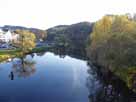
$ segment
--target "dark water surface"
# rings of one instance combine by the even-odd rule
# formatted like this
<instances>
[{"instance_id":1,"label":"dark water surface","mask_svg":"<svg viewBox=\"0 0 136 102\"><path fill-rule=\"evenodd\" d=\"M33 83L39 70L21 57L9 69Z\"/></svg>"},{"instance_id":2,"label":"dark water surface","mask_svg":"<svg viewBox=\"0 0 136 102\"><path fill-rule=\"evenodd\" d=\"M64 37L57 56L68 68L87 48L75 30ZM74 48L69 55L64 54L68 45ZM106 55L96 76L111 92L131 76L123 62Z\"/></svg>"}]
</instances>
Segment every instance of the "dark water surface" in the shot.
<instances>
[{"instance_id":1,"label":"dark water surface","mask_svg":"<svg viewBox=\"0 0 136 102\"><path fill-rule=\"evenodd\" d=\"M68 56L63 57L50 52L47 52L43 54L38 54L28 55L24 58L15 58L9 62L5 62L0 64L0 102L130 102L127 100L125 100L129 97L125 94L126 90L122 93L121 94L122 90L121 91L117 91L117 90L113 88L112 84L104 85L101 80L105 80L103 79L98 78L96 73L93 69L88 66L87 61L75 58ZM126 101L121 101L124 100Z\"/></svg>"}]
</instances>

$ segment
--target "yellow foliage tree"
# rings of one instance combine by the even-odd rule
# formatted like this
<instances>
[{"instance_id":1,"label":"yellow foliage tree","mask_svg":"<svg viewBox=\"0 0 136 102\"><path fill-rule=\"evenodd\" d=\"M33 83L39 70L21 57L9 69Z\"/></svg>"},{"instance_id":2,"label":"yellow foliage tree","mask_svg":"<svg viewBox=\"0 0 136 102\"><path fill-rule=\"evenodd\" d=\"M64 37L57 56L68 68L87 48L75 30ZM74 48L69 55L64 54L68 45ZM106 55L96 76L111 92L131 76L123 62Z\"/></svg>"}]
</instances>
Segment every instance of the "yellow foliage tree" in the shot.
<instances>
[{"instance_id":1,"label":"yellow foliage tree","mask_svg":"<svg viewBox=\"0 0 136 102\"><path fill-rule=\"evenodd\" d=\"M132 19L131 19L126 15L121 15L119 16L117 15L113 16L105 16L95 24L93 31L91 35L91 44L89 52L91 56L92 60L94 60L96 64L97 63L105 67L126 67L135 66L136 64L135 62L136 58L136 22Z\"/></svg>"},{"instance_id":2,"label":"yellow foliage tree","mask_svg":"<svg viewBox=\"0 0 136 102\"><path fill-rule=\"evenodd\" d=\"M31 32L27 30L16 30L17 31L15 32L19 34L18 45L21 50L23 54L27 53L32 50L35 46L35 41L36 39L35 34L34 34Z\"/></svg>"}]
</instances>

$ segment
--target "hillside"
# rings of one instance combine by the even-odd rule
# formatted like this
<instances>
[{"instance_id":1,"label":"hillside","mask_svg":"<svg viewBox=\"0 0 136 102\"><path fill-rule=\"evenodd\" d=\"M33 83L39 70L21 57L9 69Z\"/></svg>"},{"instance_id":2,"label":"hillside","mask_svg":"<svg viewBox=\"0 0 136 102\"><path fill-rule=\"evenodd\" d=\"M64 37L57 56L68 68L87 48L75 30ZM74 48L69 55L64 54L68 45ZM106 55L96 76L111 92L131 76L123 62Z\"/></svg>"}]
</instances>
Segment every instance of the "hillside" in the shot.
<instances>
[{"instance_id":1,"label":"hillside","mask_svg":"<svg viewBox=\"0 0 136 102\"><path fill-rule=\"evenodd\" d=\"M88 38L88 37L92 31L93 23L86 22L82 22L80 23L69 25L61 25L53 27L49 29L47 29L47 36L48 34L46 41L49 42L53 42L58 45L60 44L61 45L66 45L70 47L71 48L85 48L86 42Z\"/></svg>"}]
</instances>

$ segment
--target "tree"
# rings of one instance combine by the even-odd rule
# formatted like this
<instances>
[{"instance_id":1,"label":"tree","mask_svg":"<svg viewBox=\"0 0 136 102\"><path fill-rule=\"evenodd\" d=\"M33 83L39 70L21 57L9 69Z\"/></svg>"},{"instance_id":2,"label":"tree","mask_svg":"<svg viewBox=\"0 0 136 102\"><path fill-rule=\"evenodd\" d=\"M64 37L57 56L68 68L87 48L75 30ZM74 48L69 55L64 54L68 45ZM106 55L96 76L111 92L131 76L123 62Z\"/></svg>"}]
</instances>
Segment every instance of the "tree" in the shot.
<instances>
[{"instance_id":1,"label":"tree","mask_svg":"<svg viewBox=\"0 0 136 102\"><path fill-rule=\"evenodd\" d=\"M136 23L135 19L131 19L129 16L125 15L115 15L114 17L113 15L110 23L108 19L110 18L105 17L98 21L95 25L92 33L91 34L91 42L89 47L88 48L88 54L91 59L92 62L98 65L107 70L107 69L113 72L123 80L124 80L129 87L134 86L132 85L136 82L134 81L131 84L132 80L136 80L132 77L135 75L136 75L136 28Z\"/></svg>"},{"instance_id":2,"label":"tree","mask_svg":"<svg viewBox=\"0 0 136 102\"><path fill-rule=\"evenodd\" d=\"M128 17L127 15L122 15L120 16L116 15L111 17L107 16L104 17L95 24L93 31L91 35L91 41L90 48L88 52L94 62L104 67L113 69L120 68L126 68L136 66L136 61L135 63L136 57L136 29L135 31L136 26L136 22Z\"/></svg>"},{"instance_id":3,"label":"tree","mask_svg":"<svg viewBox=\"0 0 136 102\"><path fill-rule=\"evenodd\" d=\"M32 50L35 46L35 42L36 38L34 34L31 32L27 30L16 30L16 33L20 34L19 35L19 37L17 45L21 50L23 54L27 53Z\"/></svg>"},{"instance_id":4,"label":"tree","mask_svg":"<svg viewBox=\"0 0 136 102\"><path fill-rule=\"evenodd\" d=\"M45 30L35 29L34 30L33 28L29 30L35 34L37 42L38 41L44 41L47 37L47 32Z\"/></svg>"},{"instance_id":5,"label":"tree","mask_svg":"<svg viewBox=\"0 0 136 102\"><path fill-rule=\"evenodd\" d=\"M101 47L105 44L103 43L106 43L109 36L110 36L109 32L110 34L110 29L112 24L113 16L104 16L102 19L96 22L93 28L93 31L90 37L91 39L91 45L88 51L92 59L92 61L95 61L97 63L100 59L101 61L101 59L99 55L102 51L101 51L103 47ZM101 57L106 55L105 54L105 53L102 54L104 55L101 55ZM106 49L103 49L103 53L104 52L105 52Z\"/></svg>"}]
</instances>

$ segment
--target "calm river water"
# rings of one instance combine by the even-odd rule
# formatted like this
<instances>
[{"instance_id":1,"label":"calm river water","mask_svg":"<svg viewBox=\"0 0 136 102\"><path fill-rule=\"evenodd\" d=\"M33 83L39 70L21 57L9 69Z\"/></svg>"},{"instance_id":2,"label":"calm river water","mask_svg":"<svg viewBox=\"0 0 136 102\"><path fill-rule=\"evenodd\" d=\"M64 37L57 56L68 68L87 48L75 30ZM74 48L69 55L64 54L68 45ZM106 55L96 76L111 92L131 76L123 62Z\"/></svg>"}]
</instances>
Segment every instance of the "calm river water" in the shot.
<instances>
[{"instance_id":1,"label":"calm river water","mask_svg":"<svg viewBox=\"0 0 136 102\"><path fill-rule=\"evenodd\" d=\"M113 90L112 85L108 85L106 88L101 82L100 79L97 78L97 74L88 66L87 61L75 58L73 58L67 55L65 57L57 55L51 52L46 52L43 54L38 54L28 55L24 58L15 58L10 61L1 63L0 66L0 102L108 102L112 99L120 100L125 98L119 93L115 93L117 92ZM109 93L113 91L113 94ZM120 101L115 101L118 102L122 102ZM102 97L101 99L99 98ZM104 98L107 97L106 99Z\"/></svg>"}]
</instances>

